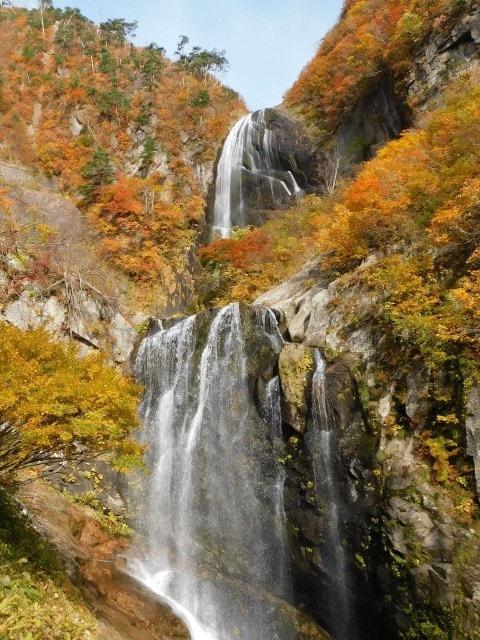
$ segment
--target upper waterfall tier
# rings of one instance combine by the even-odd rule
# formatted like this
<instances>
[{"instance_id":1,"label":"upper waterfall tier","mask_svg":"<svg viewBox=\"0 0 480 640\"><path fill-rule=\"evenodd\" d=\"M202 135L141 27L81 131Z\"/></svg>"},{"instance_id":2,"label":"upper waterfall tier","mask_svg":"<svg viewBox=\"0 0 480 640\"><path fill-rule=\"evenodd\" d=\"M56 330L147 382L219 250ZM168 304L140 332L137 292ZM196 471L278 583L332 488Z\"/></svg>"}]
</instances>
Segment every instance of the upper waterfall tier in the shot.
<instances>
[{"instance_id":1,"label":"upper waterfall tier","mask_svg":"<svg viewBox=\"0 0 480 640\"><path fill-rule=\"evenodd\" d=\"M310 186L314 169L313 153L307 140L297 124L274 110L264 110L246 115L234 125L225 142L216 171L215 194L211 227L211 237L229 237L233 227L242 227L252 224L260 224L264 219L266 210L274 210L305 192Z\"/></svg>"}]
</instances>

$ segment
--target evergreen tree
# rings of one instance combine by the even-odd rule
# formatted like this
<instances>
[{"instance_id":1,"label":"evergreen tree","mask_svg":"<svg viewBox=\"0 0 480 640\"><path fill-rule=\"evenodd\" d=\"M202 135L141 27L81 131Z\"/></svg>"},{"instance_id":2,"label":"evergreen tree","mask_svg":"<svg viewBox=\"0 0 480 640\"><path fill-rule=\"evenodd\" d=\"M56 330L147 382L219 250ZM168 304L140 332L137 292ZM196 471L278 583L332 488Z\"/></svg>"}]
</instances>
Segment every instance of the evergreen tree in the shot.
<instances>
[{"instance_id":1,"label":"evergreen tree","mask_svg":"<svg viewBox=\"0 0 480 640\"><path fill-rule=\"evenodd\" d=\"M109 184L113 181L115 173L110 156L104 149L98 148L95 152L92 158L85 166L82 171L82 176L86 183L80 188L80 192L88 201L92 200L94 196L102 186Z\"/></svg>"}]
</instances>

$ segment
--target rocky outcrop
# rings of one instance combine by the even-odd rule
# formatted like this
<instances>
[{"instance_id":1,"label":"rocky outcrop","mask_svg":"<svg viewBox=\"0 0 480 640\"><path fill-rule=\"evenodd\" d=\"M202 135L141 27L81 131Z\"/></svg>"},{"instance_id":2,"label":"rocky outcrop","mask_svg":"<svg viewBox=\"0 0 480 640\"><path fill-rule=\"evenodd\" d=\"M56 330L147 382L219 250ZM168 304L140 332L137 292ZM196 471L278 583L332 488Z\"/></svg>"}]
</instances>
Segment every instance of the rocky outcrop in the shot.
<instances>
[{"instance_id":1,"label":"rocky outcrop","mask_svg":"<svg viewBox=\"0 0 480 640\"><path fill-rule=\"evenodd\" d=\"M343 174L349 174L358 163L372 158L381 147L390 140L399 136L401 132L411 122L411 114L401 98L396 94L393 82L386 74L384 79L375 84L375 88L368 92L342 119L335 135L335 146L340 162L340 169Z\"/></svg>"},{"instance_id":2,"label":"rocky outcrop","mask_svg":"<svg viewBox=\"0 0 480 640\"><path fill-rule=\"evenodd\" d=\"M244 164L245 170L241 175L242 205L247 213L246 224L260 225L268 218L268 211L278 209L281 204L291 201L295 196L295 187L292 181L292 176L298 188L306 192L315 185L316 162L313 147L301 125L275 109L268 109L263 112L252 114L255 125L251 142L254 152L268 153L268 166L258 170L256 164L251 165L253 158L249 158L249 148L245 148ZM277 194L277 187L282 181L288 188L282 187Z\"/></svg>"},{"instance_id":3,"label":"rocky outcrop","mask_svg":"<svg viewBox=\"0 0 480 640\"><path fill-rule=\"evenodd\" d=\"M312 351L301 344L286 344L279 356L279 373L282 392L282 415L283 421L297 431L303 433L306 429L309 393L311 385L314 366Z\"/></svg>"},{"instance_id":4,"label":"rocky outcrop","mask_svg":"<svg viewBox=\"0 0 480 640\"><path fill-rule=\"evenodd\" d=\"M472 457L474 461L478 495L480 496L480 390L477 386L473 386L469 391L467 396L466 411L466 426L467 448L467 453Z\"/></svg>"},{"instance_id":5,"label":"rocky outcrop","mask_svg":"<svg viewBox=\"0 0 480 640\"><path fill-rule=\"evenodd\" d=\"M117 304L87 284L78 279L62 281L49 293L44 291L27 278L23 279L21 292L16 297L8 296L9 279L5 276L3 288L0 282L0 293L6 294L7 302L0 306L0 319L23 330L36 329L42 327L62 340L72 339L78 343L81 353L97 350L101 350L108 354L112 362L129 368L132 354L139 337L138 329L147 318L143 314L137 314L129 321L119 310ZM72 298L72 286L76 288Z\"/></svg>"},{"instance_id":6,"label":"rocky outcrop","mask_svg":"<svg viewBox=\"0 0 480 640\"><path fill-rule=\"evenodd\" d=\"M334 506L339 514L344 536L341 543L345 551L346 564L344 568L350 602L348 614L352 637L382 640L388 636L381 609L377 601L376 581L371 568L371 561L378 552L379 541L374 524L377 512L375 466L376 434L372 433L361 412L355 382L346 363L339 361L326 368L326 400L333 425L336 448L333 476L338 501ZM286 453L285 458L286 478L284 499L290 537L290 549L297 596L304 607L335 636L340 624L332 600L331 551L327 543L331 523L326 515L331 507L316 487L317 479L315 471L318 453L315 446L320 434L316 433L320 427L312 411L312 377L306 395L306 420L305 433L294 433L288 423L284 425L286 440ZM302 345L291 345L287 343L286 351L292 346L307 352L313 360L313 349ZM340 567L333 567L334 572L340 571Z\"/></svg>"},{"instance_id":7,"label":"rocky outcrop","mask_svg":"<svg viewBox=\"0 0 480 640\"><path fill-rule=\"evenodd\" d=\"M441 98L441 94L447 80L457 77L466 71L478 65L480 53L480 8L462 15L451 29L446 30L440 19L439 25L420 53L416 56L413 68L407 80L409 101L415 109L425 109L430 107L432 103Z\"/></svg>"},{"instance_id":8,"label":"rocky outcrop","mask_svg":"<svg viewBox=\"0 0 480 640\"><path fill-rule=\"evenodd\" d=\"M0 162L0 177L9 186L10 218L5 230L9 229L14 240L8 253L4 249L0 263L0 319L23 330L43 327L61 339L73 339L79 343L82 352L100 349L108 354L113 362L128 368L131 355L138 338L138 329L147 319L142 313L129 313L127 298L129 286L125 278L102 261L95 249L95 235L88 226L81 211L54 190L53 182L38 177L23 167ZM23 245L37 248L40 256L38 263L29 259L22 250ZM40 259L45 254L45 265Z\"/></svg>"},{"instance_id":9,"label":"rocky outcrop","mask_svg":"<svg viewBox=\"0 0 480 640\"><path fill-rule=\"evenodd\" d=\"M419 46L411 69L401 86L393 78L393 73L387 69L375 79L374 86L369 85L364 94L343 116L328 144L328 149L319 153L319 185L330 184L332 168L340 174L349 175L359 163L372 158L385 143L396 137L415 120L419 113L430 108L440 101L447 81L461 76L465 72L478 70L480 51L480 9L474 8L467 12L463 11L452 27L446 14L437 19L433 33L426 42Z\"/></svg>"}]
</instances>

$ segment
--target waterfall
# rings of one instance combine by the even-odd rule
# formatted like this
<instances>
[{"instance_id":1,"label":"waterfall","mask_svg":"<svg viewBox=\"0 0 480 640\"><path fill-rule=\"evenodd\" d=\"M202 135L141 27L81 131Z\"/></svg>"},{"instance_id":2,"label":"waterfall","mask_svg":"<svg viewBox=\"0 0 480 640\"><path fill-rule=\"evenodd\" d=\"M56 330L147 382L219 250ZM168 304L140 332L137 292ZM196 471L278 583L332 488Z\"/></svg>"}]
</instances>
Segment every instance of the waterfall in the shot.
<instances>
[{"instance_id":1,"label":"waterfall","mask_svg":"<svg viewBox=\"0 0 480 640\"><path fill-rule=\"evenodd\" d=\"M355 627L352 623L353 608L350 590L350 580L347 555L343 544L342 501L335 471L336 467L337 438L334 427L335 419L327 395L325 370L326 364L319 350L315 350L315 369L312 386L312 424L307 435L310 450L312 455L316 494L318 503L324 507L325 535L322 565L328 580L328 592L326 600L329 604L329 624L334 633L335 640L355 640Z\"/></svg>"},{"instance_id":2,"label":"waterfall","mask_svg":"<svg viewBox=\"0 0 480 640\"><path fill-rule=\"evenodd\" d=\"M278 460L281 449L280 387L277 377L260 385L258 408L252 398L247 342L252 336L258 353L270 353L274 362L282 343L273 313L267 311L243 313L237 303L218 311L183 320L168 328L159 327L143 341L137 358L136 372L146 389L141 411L143 420L142 439L148 446L148 463L152 473L142 480L144 547L130 566L131 573L169 604L187 624L193 640L291 640L297 637L295 630L284 618L292 592L286 544L283 502L284 469Z\"/></svg>"},{"instance_id":3,"label":"waterfall","mask_svg":"<svg viewBox=\"0 0 480 640\"><path fill-rule=\"evenodd\" d=\"M233 226L243 227L249 224L249 210L252 205L252 193L259 208L277 208L290 198L299 196L302 192L292 172L284 169L275 144L273 132L268 128L265 110L243 116L231 130L225 142L218 165L215 189L214 207L211 234L212 238L216 237L229 238Z\"/></svg>"}]
</instances>

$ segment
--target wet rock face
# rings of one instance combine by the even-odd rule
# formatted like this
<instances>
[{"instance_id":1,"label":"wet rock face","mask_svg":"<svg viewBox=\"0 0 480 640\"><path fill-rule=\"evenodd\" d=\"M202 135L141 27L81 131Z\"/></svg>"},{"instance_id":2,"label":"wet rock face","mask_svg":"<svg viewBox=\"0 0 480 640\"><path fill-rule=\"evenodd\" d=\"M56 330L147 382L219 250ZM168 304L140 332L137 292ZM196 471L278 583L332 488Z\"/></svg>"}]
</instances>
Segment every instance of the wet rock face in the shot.
<instances>
[{"instance_id":1,"label":"wet rock face","mask_svg":"<svg viewBox=\"0 0 480 640\"><path fill-rule=\"evenodd\" d=\"M301 433L305 432L307 424L308 399L314 367L312 350L304 345L291 343L284 346L279 358L279 369L282 392L282 419L292 428Z\"/></svg>"},{"instance_id":2,"label":"wet rock face","mask_svg":"<svg viewBox=\"0 0 480 640\"><path fill-rule=\"evenodd\" d=\"M274 109L252 115L255 126L252 140L253 148L261 154L265 154L265 144L270 154L264 170L257 170L248 154L244 154L243 163L246 171L242 172L242 195L246 217L245 224L261 225L268 216L265 211L276 209L294 199L298 188L303 191L308 191L314 183L315 157L311 144L300 125ZM241 226L242 220L233 221ZM268 143L264 140L268 136Z\"/></svg>"},{"instance_id":3,"label":"wet rock face","mask_svg":"<svg viewBox=\"0 0 480 640\"><path fill-rule=\"evenodd\" d=\"M271 132L271 145L276 159L273 168L280 171L292 173L300 188L306 190L312 184L313 176L315 155L311 143L301 125L274 109L265 110L264 127ZM259 117L257 112L255 118Z\"/></svg>"},{"instance_id":4,"label":"wet rock face","mask_svg":"<svg viewBox=\"0 0 480 640\"><path fill-rule=\"evenodd\" d=\"M215 181L208 214L208 220L213 235L220 233L224 238L235 226L261 225L268 217L268 211L278 209L314 187L316 182L316 156L311 142L300 124L274 109L267 109L245 116L233 127L223 146L215 172Z\"/></svg>"},{"instance_id":5,"label":"wet rock face","mask_svg":"<svg viewBox=\"0 0 480 640\"><path fill-rule=\"evenodd\" d=\"M410 115L408 109L399 97L395 93L392 83L387 77L369 93L364 96L360 101L343 119L338 129L336 136L338 151L341 161L341 173L348 174L358 162L367 160L373 157L379 148L390 140L399 136L401 132L410 123Z\"/></svg>"},{"instance_id":6,"label":"wet rock face","mask_svg":"<svg viewBox=\"0 0 480 640\"><path fill-rule=\"evenodd\" d=\"M384 621L387 631L378 638L420 637L418 629L425 625L432 637L475 638L480 622L480 573L478 569L480 535L475 522L463 517L461 511L474 499L473 492L458 508L456 492L443 484L432 469L433 459L425 454L425 435L439 411L437 398L448 390L449 412L465 416L466 456L472 456L476 467L478 486L480 451L480 394L477 387L458 385L467 376L447 368L434 374L421 359L407 369L398 369L393 362L385 372L378 363L379 345L385 345L385 336L372 319L377 300L318 274L311 285L316 266L313 262L300 273L261 298L259 302L274 308L282 316L282 332L301 347L317 347L329 354L330 363L326 371L327 384L335 401L338 436L337 474L344 494L350 496L350 507L344 515L357 592L365 598L364 608L370 621ZM285 505L291 527L293 555L299 594L318 620L323 621L322 599L314 595L322 592L324 581L321 558L322 512L311 494L311 456L305 439L288 426L287 439L292 460L288 464ZM348 319L354 305L356 317L364 320L350 327ZM379 612L371 603L378 602ZM351 373L340 374L343 368Z\"/></svg>"},{"instance_id":7,"label":"wet rock face","mask_svg":"<svg viewBox=\"0 0 480 640\"><path fill-rule=\"evenodd\" d=\"M374 469L375 436L370 433L361 413L354 383L347 365L340 360L326 367L326 392L334 426L337 450L333 471L338 498L347 559L347 572L352 603L351 618L352 638L384 639L388 637L377 601L377 593L374 586L372 557L377 553L378 541L372 525L377 509ZM336 628L331 628L332 612L330 599L324 596L331 590L329 571L329 551L326 545L328 522L326 515L329 507L315 490L314 455L311 445L314 436L312 432L320 427L311 418L311 384L305 393L306 412L304 433L295 432L290 424L284 424L287 443L285 497L285 508L290 538L290 549L296 594L299 601L313 616L335 636ZM311 353L308 347L287 344L283 358L299 348Z\"/></svg>"},{"instance_id":8,"label":"wet rock face","mask_svg":"<svg viewBox=\"0 0 480 640\"><path fill-rule=\"evenodd\" d=\"M461 16L458 21L450 31L446 32L440 28L434 32L421 54L416 57L416 61L408 79L408 88L409 100L415 108L427 109L441 94L447 80L458 76L473 66L480 54L480 9L476 8L470 12Z\"/></svg>"},{"instance_id":9,"label":"wet rock face","mask_svg":"<svg viewBox=\"0 0 480 640\"><path fill-rule=\"evenodd\" d=\"M470 391L468 395L466 408L467 412L466 421L467 445L467 453L473 457L477 484L477 492L480 497L480 387L474 386Z\"/></svg>"}]
</instances>

